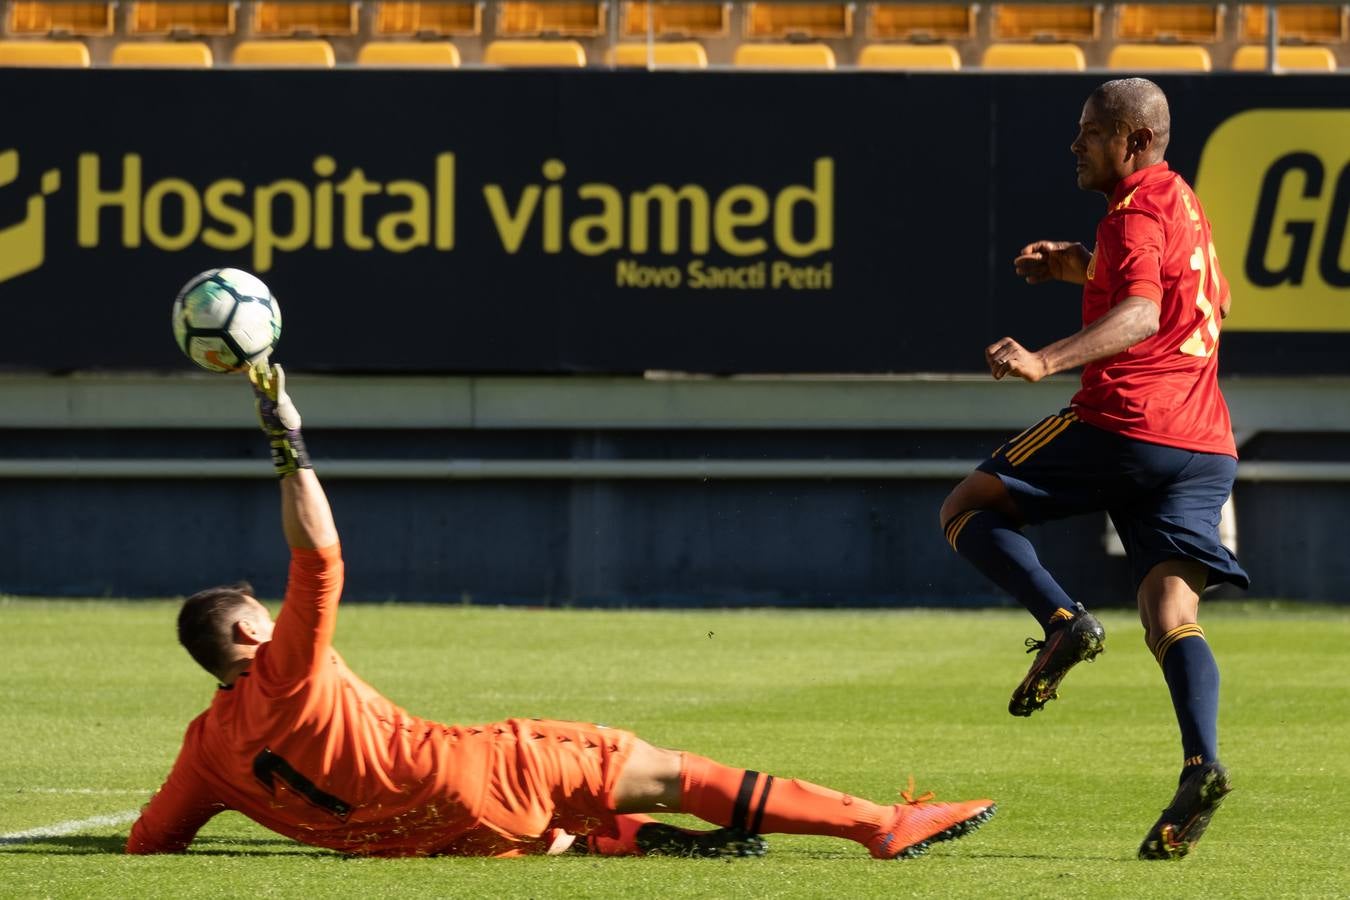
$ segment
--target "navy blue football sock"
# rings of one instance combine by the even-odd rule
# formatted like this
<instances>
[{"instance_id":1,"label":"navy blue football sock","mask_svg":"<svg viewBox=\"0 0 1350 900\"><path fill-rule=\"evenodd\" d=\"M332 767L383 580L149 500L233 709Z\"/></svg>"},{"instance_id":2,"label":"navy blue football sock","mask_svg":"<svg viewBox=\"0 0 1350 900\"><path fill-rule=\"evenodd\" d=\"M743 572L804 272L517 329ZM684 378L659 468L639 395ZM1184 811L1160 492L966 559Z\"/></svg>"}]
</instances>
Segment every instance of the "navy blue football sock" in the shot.
<instances>
[{"instance_id":1,"label":"navy blue football sock","mask_svg":"<svg viewBox=\"0 0 1350 900\"><path fill-rule=\"evenodd\" d=\"M947 523L945 530L948 541L959 554L974 564L981 573L1014 597L1048 630L1051 624L1066 620L1081 608L1070 598L1041 564L1031 543L1005 515L991 510L972 510L960 514Z\"/></svg>"},{"instance_id":2,"label":"navy blue football sock","mask_svg":"<svg viewBox=\"0 0 1350 900\"><path fill-rule=\"evenodd\" d=\"M1184 761L1183 778L1199 765L1218 760L1217 741L1218 699L1220 678L1217 664L1201 628L1193 623L1169 631L1157 644L1155 652L1170 691L1181 734Z\"/></svg>"}]
</instances>

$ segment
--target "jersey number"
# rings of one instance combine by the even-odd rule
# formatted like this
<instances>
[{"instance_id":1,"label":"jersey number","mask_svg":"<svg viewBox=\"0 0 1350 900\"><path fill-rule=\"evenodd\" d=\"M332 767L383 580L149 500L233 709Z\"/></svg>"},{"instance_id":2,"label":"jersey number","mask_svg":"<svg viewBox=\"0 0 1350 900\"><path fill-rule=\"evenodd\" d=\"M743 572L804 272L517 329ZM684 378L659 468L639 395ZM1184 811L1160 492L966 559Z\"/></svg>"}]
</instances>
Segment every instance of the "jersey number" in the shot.
<instances>
[{"instance_id":1,"label":"jersey number","mask_svg":"<svg viewBox=\"0 0 1350 900\"><path fill-rule=\"evenodd\" d=\"M352 809L350 804L321 790L310 780L296 771L286 760L265 747L254 758L252 767L255 777L275 796L275 779L280 779L285 785L315 806L328 812L341 821L346 821Z\"/></svg>"},{"instance_id":2,"label":"jersey number","mask_svg":"<svg viewBox=\"0 0 1350 900\"><path fill-rule=\"evenodd\" d=\"M1190 268L1199 273L1199 283L1195 303L1203 315L1203 322L1179 348L1182 353L1198 357L1208 357L1216 350L1219 334L1219 326L1215 318L1215 310L1212 302L1206 297L1205 288L1208 262L1208 275L1216 297L1220 290L1217 256L1214 244L1210 242L1207 249L1196 245L1190 260Z\"/></svg>"}]
</instances>

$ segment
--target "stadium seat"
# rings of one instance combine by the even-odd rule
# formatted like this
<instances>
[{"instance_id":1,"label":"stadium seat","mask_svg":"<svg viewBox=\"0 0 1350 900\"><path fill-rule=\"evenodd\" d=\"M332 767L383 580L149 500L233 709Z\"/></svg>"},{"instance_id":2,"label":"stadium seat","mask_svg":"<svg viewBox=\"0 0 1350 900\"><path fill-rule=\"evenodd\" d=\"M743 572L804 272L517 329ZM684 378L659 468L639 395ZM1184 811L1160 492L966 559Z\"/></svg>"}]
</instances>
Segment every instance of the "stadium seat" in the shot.
<instances>
[{"instance_id":1,"label":"stadium seat","mask_svg":"<svg viewBox=\"0 0 1350 900\"><path fill-rule=\"evenodd\" d=\"M608 61L611 65L620 67L683 68L707 68L708 62L706 51L700 43L689 41L676 42L654 42L650 44L634 42L616 44L609 52Z\"/></svg>"},{"instance_id":2,"label":"stadium seat","mask_svg":"<svg viewBox=\"0 0 1350 900\"><path fill-rule=\"evenodd\" d=\"M8 4L8 13L6 27L8 33L18 35L47 35L52 34L90 36L111 35L114 31L114 4L110 2L67 2L63 0L52 2L28 2L24 0L12 0Z\"/></svg>"},{"instance_id":3,"label":"stadium seat","mask_svg":"<svg viewBox=\"0 0 1350 900\"><path fill-rule=\"evenodd\" d=\"M309 67L332 68L335 64L334 52L330 44L325 40L314 39L310 40L256 40L242 41L235 46L231 58L232 64L239 66L277 67Z\"/></svg>"},{"instance_id":4,"label":"stadium seat","mask_svg":"<svg viewBox=\"0 0 1350 900\"><path fill-rule=\"evenodd\" d=\"M1061 41L1093 41L1099 37L1101 7L1095 4L993 4L992 34L995 41L1018 40Z\"/></svg>"},{"instance_id":5,"label":"stadium seat","mask_svg":"<svg viewBox=\"0 0 1350 900\"><path fill-rule=\"evenodd\" d=\"M1212 69L1210 54L1206 48L1196 45L1154 44L1120 44L1113 48L1108 57L1107 68L1118 71L1167 70L1207 71Z\"/></svg>"},{"instance_id":6,"label":"stadium seat","mask_svg":"<svg viewBox=\"0 0 1350 900\"><path fill-rule=\"evenodd\" d=\"M953 46L942 44L869 44L862 49L857 62L859 68L872 69L915 70L959 70L961 66L960 56Z\"/></svg>"},{"instance_id":7,"label":"stadium seat","mask_svg":"<svg viewBox=\"0 0 1350 900\"><path fill-rule=\"evenodd\" d=\"M738 46L734 51L733 62L735 66L747 68L835 69L835 57L832 49L824 43L746 43Z\"/></svg>"},{"instance_id":8,"label":"stadium seat","mask_svg":"<svg viewBox=\"0 0 1350 900\"><path fill-rule=\"evenodd\" d=\"M312 35L355 35L358 30L358 4L354 2L294 2L290 0L273 0L273 2L259 2L255 4L252 25L253 34L272 36Z\"/></svg>"},{"instance_id":9,"label":"stadium seat","mask_svg":"<svg viewBox=\"0 0 1350 900\"><path fill-rule=\"evenodd\" d=\"M24 40L18 41L0 40L0 67L65 67L88 68L91 64L88 48L80 41L50 40Z\"/></svg>"},{"instance_id":10,"label":"stadium seat","mask_svg":"<svg viewBox=\"0 0 1350 900\"><path fill-rule=\"evenodd\" d=\"M644 36L650 33L655 36L690 37L723 37L729 33L730 4L723 2L625 2L622 8L621 33L628 37Z\"/></svg>"},{"instance_id":11,"label":"stadium seat","mask_svg":"<svg viewBox=\"0 0 1350 900\"><path fill-rule=\"evenodd\" d=\"M194 41L127 41L118 44L112 51L110 61L113 66L153 68L210 68L213 64L213 56L210 48L206 43Z\"/></svg>"},{"instance_id":12,"label":"stadium seat","mask_svg":"<svg viewBox=\"0 0 1350 900\"><path fill-rule=\"evenodd\" d=\"M426 36L475 35L481 33L483 2L437 2L433 0L423 0L423 2L380 2L373 29L377 35Z\"/></svg>"},{"instance_id":13,"label":"stadium seat","mask_svg":"<svg viewBox=\"0 0 1350 900\"><path fill-rule=\"evenodd\" d=\"M1211 43L1219 40L1223 34L1224 8L1223 4L1138 4L1128 3L1117 6L1116 35L1120 40L1154 42Z\"/></svg>"},{"instance_id":14,"label":"stadium seat","mask_svg":"<svg viewBox=\"0 0 1350 900\"><path fill-rule=\"evenodd\" d=\"M876 40L960 40L975 37L975 5L944 4L876 3L868 5L866 30L869 38Z\"/></svg>"},{"instance_id":15,"label":"stadium seat","mask_svg":"<svg viewBox=\"0 0 1350 900\"><path fill-rule=\"evenodd\" d=\"M545 35L592 37L603 35L606 29L606 4L602 2L554 2L547 0L540 2L518 2L514 0L504 0L497 7L496 33L505 36L530 37Z\"/></svg>"},{"instance_id":16,"label":"stadium seat","mask_svg":"<svg viewBox=\"0 0 1350 900\"><path fill-rule=\"evenodd\" d=\"M585 51L578 42L571 40L498 40L490 42L484 52L483 60L484 64L511 67L543 67L580 68L586 65Z\"/></svg>"},{"instance_id":17,"label":"stadium seat","mask_svg":"<svg viewBox=\"0 0 1350 900\"><path fill-rule=\"evenodd\" d=\"M1280 46L1277 50L1276 59L1277 69L1284 71L1323 72L1336 70L1337 66L1336 59L1328 47L1296 46ZM1232 69L1242 71L1264 71L1267 66L1267 48L1263 45L1246 45L1238 48L1232 62Z\"/></svg>"},{"instance_id":18,"label":"stadium seat","mask_svg":"<svg viewBox=\"0 0 1350 900\"><path fill-rule=\"evenodd\" d=\"M1082 71L1087 67L1082 49L1076 45L1064 43L1026 43L1022 44L996 43L988 46L982 55L981 66L987 69L1020 69Z\"/></svg>"},{"instance_id":19,"label":"stadium seat","mask_svg":"<svg viewBox=\"0 0 1350 900\"><path fill-rule=\"evenodd\" d=\"M1277 8L1277 35L1281 41L1293 40L1305 43L1339 43L1347 40L1347 7L1340 5L1282 5ZM1267 38L1267 9L1265 5L1243 5L1239 37L1242 41L1261 42Z\"/></svg>"},{"instance_id":20,"label":"stadium seat","mask_svg":"<svg viewBox=\"0 0 1350 900\"><path fill-rule=\"evenodd\" d=\"M853 5L849 3L751 2L745 6L745 35L754 38L846 38L853 34Z\"/></svg>"},{"instance_id":21,"label":"stadium seat","mask_svg":"<svg viewBox=\"0 0 1350 900\"><path fill-rule=\"evenodd\" d=\"M137 0L132 3L128 20L128 33L142 35L162 35L179 34L202 35L232 35L236 28L236 4L232 2L149 2Z\"/></svg>"},{"instance_id":22,"label":"stadium seat","mask_svg":"<svg viewBox=\"0 0 1350 900\"><path fill-rule=\"evenodd\" d=\"M461 63L460 53L455 45L447 41L368 41L361 46L357 54L356 63L363 66L404 67L459 67Z\"/></svg>"}]
</instances>

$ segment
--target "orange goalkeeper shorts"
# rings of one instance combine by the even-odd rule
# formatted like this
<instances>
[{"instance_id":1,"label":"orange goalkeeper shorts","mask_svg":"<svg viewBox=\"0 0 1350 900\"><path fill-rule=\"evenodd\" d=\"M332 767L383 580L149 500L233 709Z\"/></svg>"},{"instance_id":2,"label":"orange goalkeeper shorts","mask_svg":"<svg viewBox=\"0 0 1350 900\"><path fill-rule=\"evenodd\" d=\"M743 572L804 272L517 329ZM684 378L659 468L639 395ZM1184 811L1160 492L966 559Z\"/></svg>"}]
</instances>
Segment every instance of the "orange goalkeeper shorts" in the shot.
<instances>
[{"instance_id":1,"label":"orange goalkeeper shorts","mask_svg":"<svg viewBox=\"0 0 1350 900\"><path fill-rule=\"evenodd\" d=\"M540 719L512 719L483 727L497 733L492 743L489 777L480 825L461 836L440 851L445 854L475 856L515 856L547 852L558 828L574 835L617 832L611 794L638 740L632 732L593 724Z\"/></svg>"}]
</instances>

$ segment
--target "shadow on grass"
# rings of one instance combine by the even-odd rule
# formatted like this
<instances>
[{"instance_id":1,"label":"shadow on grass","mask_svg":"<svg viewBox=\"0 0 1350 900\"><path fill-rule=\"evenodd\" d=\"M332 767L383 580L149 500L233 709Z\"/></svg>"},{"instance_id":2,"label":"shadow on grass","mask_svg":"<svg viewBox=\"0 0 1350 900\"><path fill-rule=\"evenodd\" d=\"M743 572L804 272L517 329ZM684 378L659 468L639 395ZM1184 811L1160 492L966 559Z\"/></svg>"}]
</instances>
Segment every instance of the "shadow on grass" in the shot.
<instances>
[{"instance_id":1,"label":"shadow on grass","mask_svg":"<svg viewBox=\"0 0 1350 900\"><path fill-rule=\"evenodd\" d=\"M40 837L0 840L0 854L65 855L123 854L127 837L116 835L102 836L80 835ZM289 839L255 839L205 840L197 842L185 855L200 856L330 856L344 858L340 854L305 846Z\"/></svg>"}]
</instances>

